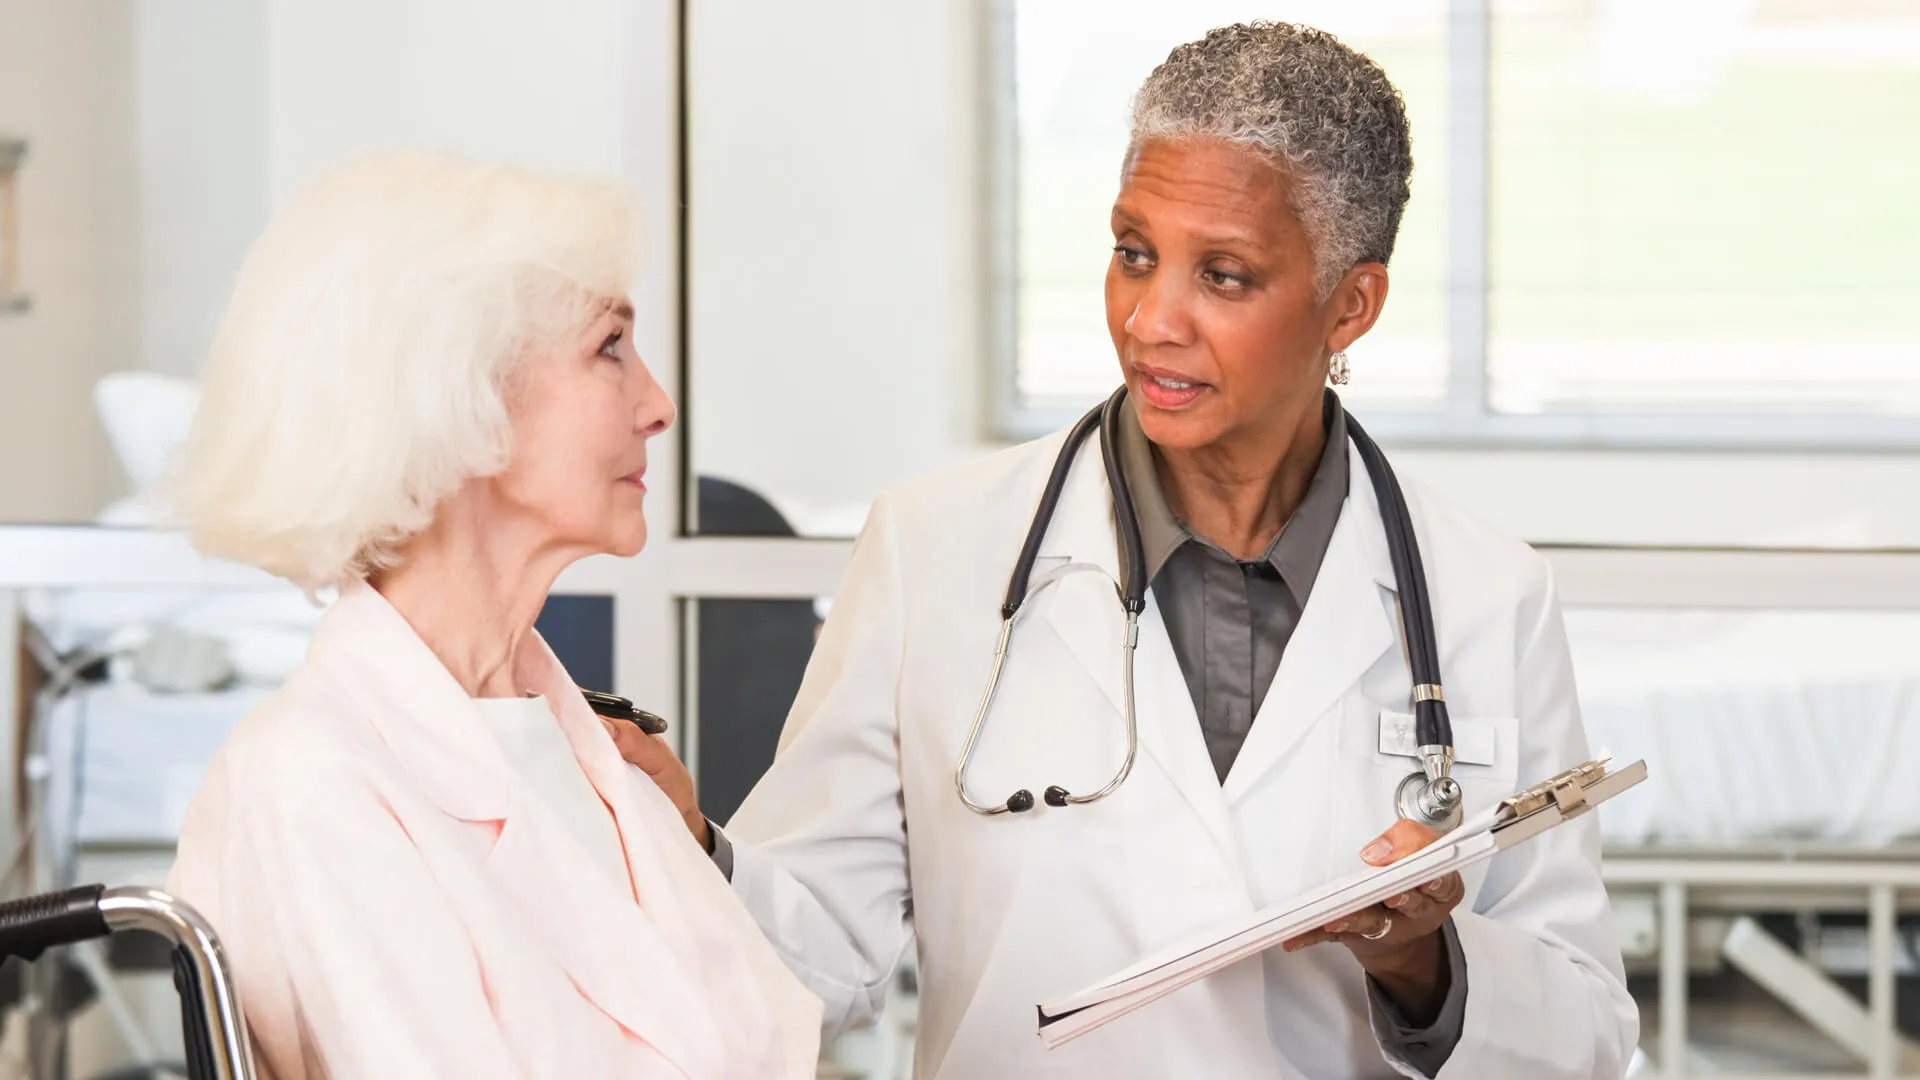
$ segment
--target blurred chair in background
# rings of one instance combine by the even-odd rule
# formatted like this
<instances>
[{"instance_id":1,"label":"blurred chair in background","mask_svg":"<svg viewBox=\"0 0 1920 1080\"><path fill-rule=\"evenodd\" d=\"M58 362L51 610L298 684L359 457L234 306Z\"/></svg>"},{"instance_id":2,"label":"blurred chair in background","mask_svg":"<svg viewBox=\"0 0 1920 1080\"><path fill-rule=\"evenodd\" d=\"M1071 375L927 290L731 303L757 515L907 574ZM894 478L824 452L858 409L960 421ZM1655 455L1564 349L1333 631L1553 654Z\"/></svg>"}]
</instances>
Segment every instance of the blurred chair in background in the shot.
<instances>
[{"instance_id":1,"label":"blurred chair in background","mask_svg":"<svg viewBox=\"0 0 1920 1080\"><path fill-rule=\"evenodd\" d=\"M716 822L728 820L771 762L783 724L795 697L812 650L819 621L811 599L708 599L699 602L697 612L697 695L698 737L694 771L703 806ZM714 477L700 477L697 488L699 529L707 535L795 538L796 531L770 501L740 484Z\"/></svg>"}]
</instances>

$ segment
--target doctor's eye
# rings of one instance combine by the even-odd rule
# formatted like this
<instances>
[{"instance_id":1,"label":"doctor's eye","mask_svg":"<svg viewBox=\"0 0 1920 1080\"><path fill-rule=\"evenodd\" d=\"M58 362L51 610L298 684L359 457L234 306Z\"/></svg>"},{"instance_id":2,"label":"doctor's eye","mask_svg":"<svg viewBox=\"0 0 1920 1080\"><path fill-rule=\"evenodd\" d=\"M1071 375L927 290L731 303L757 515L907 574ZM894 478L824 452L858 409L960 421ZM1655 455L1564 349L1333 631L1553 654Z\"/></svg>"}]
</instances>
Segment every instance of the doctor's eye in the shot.
<instances>
[{"instance_id":1,"label":"doctor's eye","mask_svg":"<svg viewBox=\"0 0 1920 1080\"><path fill-rule=\"evenodd\" d=\"M1233 292L1244 290L1250 283L1246 276L1229 271L1212 268L1202 270L1202 277L1210 284L1224 291Z\"/></svg>"}]
</instances>

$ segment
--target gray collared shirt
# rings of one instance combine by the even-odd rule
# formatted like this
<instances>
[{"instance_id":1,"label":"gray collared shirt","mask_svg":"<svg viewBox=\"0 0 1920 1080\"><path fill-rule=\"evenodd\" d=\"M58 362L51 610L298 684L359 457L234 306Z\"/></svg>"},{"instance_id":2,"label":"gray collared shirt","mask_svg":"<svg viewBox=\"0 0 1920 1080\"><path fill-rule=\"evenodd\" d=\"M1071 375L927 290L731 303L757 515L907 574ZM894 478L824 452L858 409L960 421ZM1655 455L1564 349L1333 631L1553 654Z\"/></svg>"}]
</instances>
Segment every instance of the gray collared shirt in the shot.
<instances>
[{"instance_id":1,"label":"gray collared shirt","mask_svg":"<svg viewBox=\"0 0 1920 1080\"><path fill-rule=\"evenodd\" d=\"M1247 736L1306 604L1346 498L1349 476L1345 415L1330 394L1325 407L1326 445L1302 501L1258 559L1240 560L1187 527L1171 510L1161 487L1153 450L1131 409L1125 410L1120 431L1120 463L1136 508L1149 581L1195 706L1217 777L1223 782Z\"/></svg>"},{"instance_id":2,"label":"gray collared shirt","mask_svg":"<svg viewBox=\"0 0 1920 1080\"><path fill-rule=\"evenodd\" d=\"M1190 693L1216 774L1223 783L1247 736L1309 598L1347 496L1350 476L1346 414L1333 393L1327 392L1323 413L1325 448L1301 502L1257 560L1240 560L1187 527L1170 509L1161 486L1153 449L1131 409L1125 410L1120 436L1120 462L1136 510L1150 585ZM1461 946L1450 919L1441 929L1450 973L1448 994L1433 1025L1415 1029L1370 978L1367 984L1387 1050L1430 1077L1437 1074L1447 1061L1463 1030L1467 978ZM1268 722L1293 723L1297 718L1270 716Z\"/></svg>"}]
</instances>

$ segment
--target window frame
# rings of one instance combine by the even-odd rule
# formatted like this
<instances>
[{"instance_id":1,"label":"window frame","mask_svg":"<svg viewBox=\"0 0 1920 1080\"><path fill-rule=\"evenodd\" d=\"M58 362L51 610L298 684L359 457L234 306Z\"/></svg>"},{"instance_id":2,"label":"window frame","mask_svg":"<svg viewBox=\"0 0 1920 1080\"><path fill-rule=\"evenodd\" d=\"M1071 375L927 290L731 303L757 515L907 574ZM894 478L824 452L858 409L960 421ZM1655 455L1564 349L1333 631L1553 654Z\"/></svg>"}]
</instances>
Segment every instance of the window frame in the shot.
<instances>
[{"instance_id":1,"label":"window frame","mask_svg":"<svg viewBox=\"0 0 1920 1080\"><path fill-rule=\"evenodd\" d=\"M1449 0L1447 20L1447 115L1446 390L1436 409L1421 411L1366 409L1368 431L1384 441L1403 446L1448 449L1539 447L1566 450L1778 452L1904 452L1920 450L1920 417L1861 413L1703 413L1684 410L1500 413L1488 398L1489 179L1492 0ZM989 338L987 419L990 436L1018 443L1068 427L1082 412L1080 406L1022 401L1018 386L1019 284L1017 111L1015 9L1020 0L985 0L989 48L985 63L987 115L979 145L986 167Z\"/></svg>"}]
</instances>

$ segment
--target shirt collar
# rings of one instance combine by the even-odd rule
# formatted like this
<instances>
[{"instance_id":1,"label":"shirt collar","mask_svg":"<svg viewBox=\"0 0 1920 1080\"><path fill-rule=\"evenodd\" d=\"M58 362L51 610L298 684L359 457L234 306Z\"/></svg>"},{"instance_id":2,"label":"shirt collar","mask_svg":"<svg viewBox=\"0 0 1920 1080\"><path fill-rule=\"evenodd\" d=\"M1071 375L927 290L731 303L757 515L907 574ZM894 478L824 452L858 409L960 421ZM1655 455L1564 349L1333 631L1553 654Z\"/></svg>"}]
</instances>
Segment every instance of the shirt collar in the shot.
<instances>
[{"instance_id":1,"label":"shirt collar","mask_svg":"<svg viewBox=\"0 0 1920 1080\"><path fill-rule=\"evenodd\" d=\"M1302 501L1260 558L1277 572L1301 605L1305 604L1346 497L1350 478L1346 416L1337 396L1328 389L1323 404L1325 447ZM1218 546L1192 532L1170 509L1158 478L1154 449L1141 428L1134 408L1123 409L1119 433L1121 470L1135 505L1149 582L1156 578L1174 553L1191 541L1219 551Z\"/></svg>"}]
</instances>

